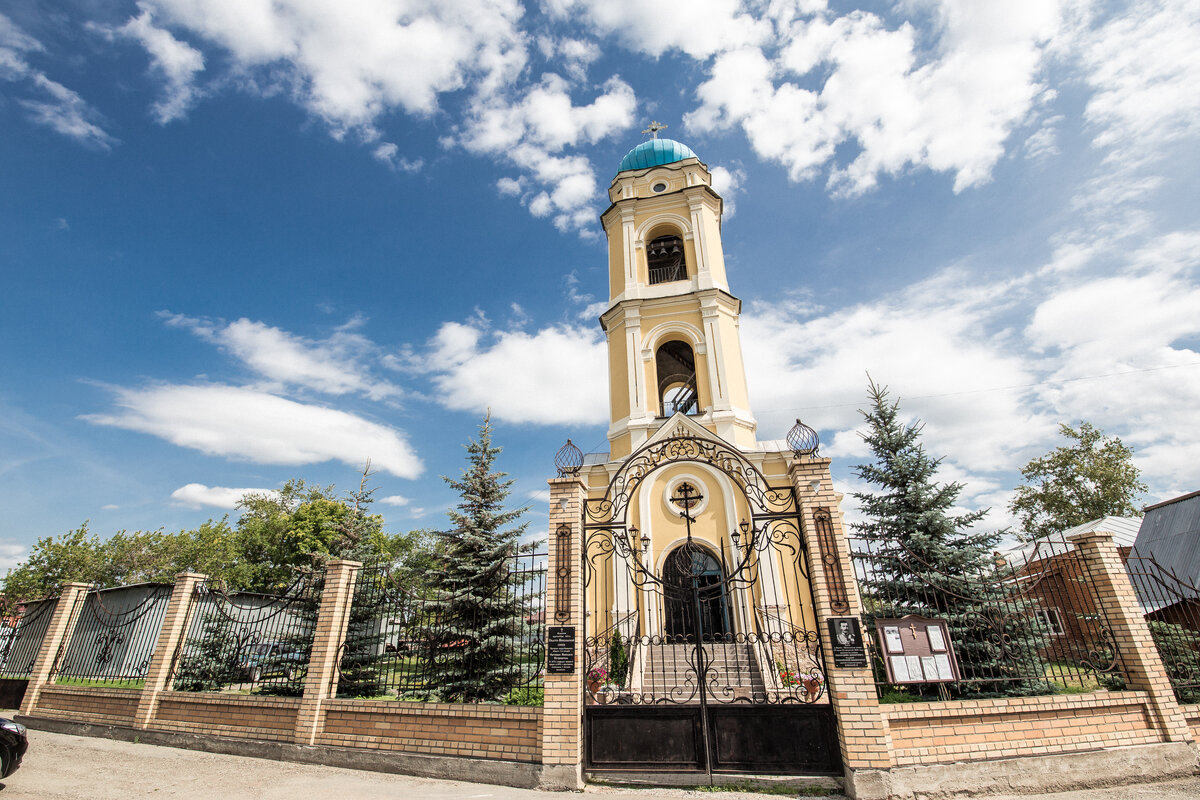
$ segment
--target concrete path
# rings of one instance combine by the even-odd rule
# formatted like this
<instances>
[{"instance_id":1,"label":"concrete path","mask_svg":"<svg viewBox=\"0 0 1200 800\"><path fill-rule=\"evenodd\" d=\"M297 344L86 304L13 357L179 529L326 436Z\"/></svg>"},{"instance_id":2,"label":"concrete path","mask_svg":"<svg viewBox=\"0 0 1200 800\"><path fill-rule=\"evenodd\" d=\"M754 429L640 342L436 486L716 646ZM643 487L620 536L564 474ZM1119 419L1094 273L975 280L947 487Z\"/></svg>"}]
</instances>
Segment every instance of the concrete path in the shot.
<instances>
[{"instance_id":1,"label":"concrete path","mask_svg":"<svg viewBox=\"0 0 1200 800\"><path fill-rule=\"evenodd\" d=\"M132 798L170 798L174 800L303 800L309 798L332 800L554 800L568 795L460 782L436 780L271 761L30 730L30 749L21 768L0 786L0 800L128 800ZM1036 796L1045 800L1193 800L1200 798L1200 777L1184 781ZM592 786L586 792L600 800L674 800L703 797L725 800L777 800L781 795L723 791L705 792L675 788L630 789ZM1013 800L993 795L992 800Z\"/></svg>"}]
</instances>

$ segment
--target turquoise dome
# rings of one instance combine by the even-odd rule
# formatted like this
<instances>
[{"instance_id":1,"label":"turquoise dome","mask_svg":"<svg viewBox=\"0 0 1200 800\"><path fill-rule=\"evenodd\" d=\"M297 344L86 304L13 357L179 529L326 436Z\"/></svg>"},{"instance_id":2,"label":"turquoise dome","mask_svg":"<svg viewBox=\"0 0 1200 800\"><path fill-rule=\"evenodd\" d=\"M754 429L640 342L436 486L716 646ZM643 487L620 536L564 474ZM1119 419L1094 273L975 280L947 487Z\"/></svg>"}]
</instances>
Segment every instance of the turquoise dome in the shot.
<instances>
[{"instance_id":1,"label":"turquoise dome","mask_svg":"<svg viewBox=\"0 0 1200 800\"><path fill-rule=\"evenodd\" d=\"M641 169L673 163L690 158L697 158L696 154L687 146L679 142L669 139L651 139L640 144L631 150L621 161L618 172Z\"/></svg>"}]
</instances>

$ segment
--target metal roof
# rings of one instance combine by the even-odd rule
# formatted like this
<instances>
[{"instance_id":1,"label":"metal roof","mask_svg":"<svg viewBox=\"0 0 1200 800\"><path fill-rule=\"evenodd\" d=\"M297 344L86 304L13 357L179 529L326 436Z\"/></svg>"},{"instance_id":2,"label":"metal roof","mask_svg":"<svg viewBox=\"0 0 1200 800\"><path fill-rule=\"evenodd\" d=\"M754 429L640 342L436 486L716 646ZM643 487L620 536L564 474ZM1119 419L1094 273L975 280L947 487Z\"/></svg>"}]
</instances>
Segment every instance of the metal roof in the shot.
<instances>
[{"instance_id":1,"label":"metal roof","mask_svg":"<svg viewBox=\"0 0 1200 800\"><path fill-rule=\"evenodd\" d=\"M1025 564L1065 553L1072 547L1070 543L1074 538L1095 531L1112 532L1114 545L1127 547L1133 545L1142 522L1140 518L1130 517L1106 516L1066 530L1062 534L1012 547L1002 551L1009 562Z\"/></svg>"},{"instance_id":2,"label":"metal roof","mask_svg":"<svg viewBox=\"0 0 1200 800\"><path fill-rule=\"evenodd\" d=\"M1143 557L1151 557L1161 566L1167 568L1183 579L1200 584L1200 492L1194 492L1176 499L1148 507L1134 546L1136 555Z\"/></svg>"}]
</instances>

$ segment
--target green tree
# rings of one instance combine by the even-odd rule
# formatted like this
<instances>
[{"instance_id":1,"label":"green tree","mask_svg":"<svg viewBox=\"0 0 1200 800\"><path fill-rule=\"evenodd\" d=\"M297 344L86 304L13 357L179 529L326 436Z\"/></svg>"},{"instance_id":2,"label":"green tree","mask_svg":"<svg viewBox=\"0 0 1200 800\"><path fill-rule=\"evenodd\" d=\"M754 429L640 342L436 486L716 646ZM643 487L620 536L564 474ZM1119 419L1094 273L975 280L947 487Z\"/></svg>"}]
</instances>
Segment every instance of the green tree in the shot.
<instances>
[{"instance_id":1,"label":"green tree","mask_svg":"<svg viewBox=\"0 0 1200 800\"><path fill-rule=\"evenodd\" d=\"M1060 434L1071 442L1027 463L1020 471L1026 483L1016 488L1008 510L1020 519L1022 530L1017 536L1024 541L1032 541L1105 516L1139 516L1137 498L1148 488L1140 479L1140 471L1132 462L1133 450L1116 437L1105 437L1102 431L1085 421L1077 429L1065 424L1060 425Z\"/></svg>"},{"instance_id":2,"label":"green tree","mask_svg":"<svg viewBox=\"0 0 1200 800\"><path fill-rule=\"evenodd\" d=\"M61 536L41 538L34 544L27 559L8 573L4 583L4 593L7 600L16 602L44 597L57 593L63 584L73 581L104 583L111 566L107 561L104 546L98 537L90 531L85 521L80 527Z\"/></svg>"},{"instance_id":3,"label":"green tree","mask_svg":"<svg viewBox=\"0 0 1200 800\"><path fill-rule=\"evenodd\" d=\"M443 478L460 494L460 503L447 513L454 527L437 533L442 562L427 573L433 597L427 607L434 624L429 644L435 663L439 696L446 701L480 702L501 699L525 679L513 644L528 631L527 617L533 612L527 596L523 597L511 570L513 558L522 550L519 542L527 523L515 524L528 507L505 511L504 505L513 482L492 468L501 448L493 446L490 413L480 425L478 438L467 443L468 464L460 479Z\"/></svg>"},{"instance_id":4,"label":"green tree","mask_svg":"<svg viewBox=\"0 0 1200 800\"><path fill-rule=\"evenodd\" d=\"M870 409L862 412L869 428L863 437L875 460L852 468L858 477L878 487L879 491L855 493L865 520L852 526L857 537L865 542L871 555L868 576L861 584L867 609L866 628L873 631L875 618L901 617L910 614L947 619L960 666L979 682L958 686L959 692L1025 693L1034 687L1027 682L1042 675L1035 628L1019 603L999 602L1001 581L996 578L992 554L1003 532L974 530L987 513L987 508L958 514L952 512L964 486L958 482L938 483L935 478L942 460L928 455L920 441L923 424L901 422L898 402L889 402L887 389L869 382ZM1005 651L997 650L995 641L1005 641Z\"/></svg>"}]
</instances>

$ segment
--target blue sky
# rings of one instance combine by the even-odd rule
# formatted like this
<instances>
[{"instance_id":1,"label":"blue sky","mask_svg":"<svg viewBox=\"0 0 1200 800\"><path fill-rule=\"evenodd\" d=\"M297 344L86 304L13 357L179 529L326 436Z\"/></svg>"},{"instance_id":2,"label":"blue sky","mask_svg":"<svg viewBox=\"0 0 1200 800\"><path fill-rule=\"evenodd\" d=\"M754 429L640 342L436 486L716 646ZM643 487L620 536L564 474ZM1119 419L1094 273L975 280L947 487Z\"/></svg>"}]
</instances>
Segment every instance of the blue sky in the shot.
<instances>
[{"instance_id":1,"label":"blue sky","mask_svg":"<svg viewBox=\"0 0 1200 800\"><path fill-rule=\"evenodd\" d=\"M1056 424L1086 419L1134 446L1153 501L1199 488L1200 234L1196 216L1200 117L1200 1L848 2L405 0L29 1L0 8L0 556L0 566L15 564L35 540L89 522L94 532L187 527L230 512L241 489L275 489L291 476L352 489L365 458L373 459L380 510L393 530L440 525L454 497L438 476L459 473L465 441L490 406L507 469L536 529L555 451L569 435L586 450L604 450L607 410L598 315L604 304L606 254L598 217L617 164L652 118L701 155L728 204L723 236L732 287L743 300L743 344L760 439L782 438L797 415L818 428L842 490L860 490L848 468L866 455L856 432L868 372L925 422L928 448L946 456L942 477L966 481L963 505L994 507L987 524L1002 526L1020 465L1056 444Z\"/></svg>"}]
</instances>

